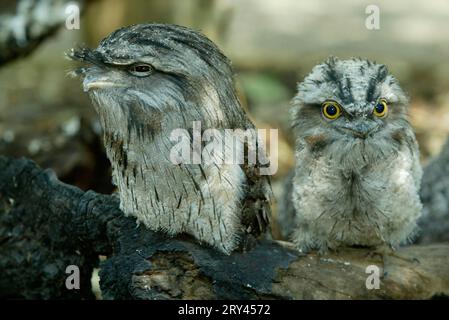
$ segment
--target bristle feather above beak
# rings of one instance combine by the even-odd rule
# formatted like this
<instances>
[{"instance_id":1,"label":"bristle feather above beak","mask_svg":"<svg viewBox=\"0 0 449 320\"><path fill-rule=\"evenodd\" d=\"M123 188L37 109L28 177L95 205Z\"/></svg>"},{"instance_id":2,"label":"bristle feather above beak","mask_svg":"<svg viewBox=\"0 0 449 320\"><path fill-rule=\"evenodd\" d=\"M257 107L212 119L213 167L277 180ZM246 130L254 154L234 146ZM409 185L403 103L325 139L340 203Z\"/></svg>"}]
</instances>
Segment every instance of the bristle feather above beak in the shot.
<instances>
[{"instance_id":1,"label":"bristle feather above beak","mask_svg":"<svg viewBox=\"0 0 449 320\"><path fill-rule=\"evenodd\" d=\"M77 61L88 63L99 66L103 66L104 64L104 59L102 55L102 54L97 51L88 48L82 47L78 48L73 48L68 52L66 54L67 58Z\"/></svg>"}]
</instances>

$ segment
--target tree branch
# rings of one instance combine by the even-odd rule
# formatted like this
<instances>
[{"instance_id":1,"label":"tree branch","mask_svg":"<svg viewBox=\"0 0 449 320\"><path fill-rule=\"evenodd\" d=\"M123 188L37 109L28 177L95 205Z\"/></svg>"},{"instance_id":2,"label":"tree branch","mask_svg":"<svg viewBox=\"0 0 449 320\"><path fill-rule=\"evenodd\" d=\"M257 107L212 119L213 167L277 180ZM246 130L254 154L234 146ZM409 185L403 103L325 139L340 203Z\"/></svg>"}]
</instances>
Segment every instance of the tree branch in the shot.
<instances>
[{"instance_id":1,"label":"tree branch","mask_svg":"<svg viewBox=\"0 0 449 320\"><path fill-rule=\"evenodd\" d=\"M142 226L136 227L135 219L124 216L118 208L118 200L115 196L101 195L91 191L84 192L77 188L58 181L51 171L40 169L34 162L24 159L17 160L0 157L0 290L0 298L93 298L90 288L90 277L93 269L98 263L98 255L109 256L101 265L100 281L103 297L107 299L249 299L272 298L278 299L387 298L403 298L426 299L441 295L449 295L449 244L404 247L394 255L387 255L383 261L381 256L371 255L369 249L350 249L323 257L312 254L304 256L292 249L289 243L274 241L263 241L246 254L238 252L226 256L210 248L198 245L188 237L170 239L161 234L152 232ZM65 270L68 265L78 265L81 271L81 290L67 290L64 284L67 276ZM368 290L365 285L367 276L365 272L368 265L377 265L381 272L380 290Z\"/></svg>"},{"instance_id":2,"label":"tree branch","mask_svg":"<svg viewBox=\"0 0 449 320\"><path fill-rule=\"evenodd\" d=\"M67 17L65 9L69 3L78 5L81 10L85 0L13 0L1 5L0 20L0 66L20 57L26 56L39 46L43 41L54 34L61 25L65 23Z\"/></svg>"}]
</instances>

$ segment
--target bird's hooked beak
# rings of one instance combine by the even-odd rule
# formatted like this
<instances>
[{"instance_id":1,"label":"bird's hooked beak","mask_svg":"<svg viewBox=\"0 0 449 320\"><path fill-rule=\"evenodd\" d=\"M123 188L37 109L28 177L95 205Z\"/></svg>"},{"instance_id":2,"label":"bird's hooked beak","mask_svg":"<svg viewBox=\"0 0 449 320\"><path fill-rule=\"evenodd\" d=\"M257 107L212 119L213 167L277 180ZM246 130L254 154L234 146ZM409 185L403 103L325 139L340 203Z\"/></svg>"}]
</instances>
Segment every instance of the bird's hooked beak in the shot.
<instances>
[{"instance_id":1,"label":"bird's hooked beak","mask_svg":"<svg viewBox=\"0 0 449 320\"><path fill-rule=\"evenodd\" d=\"M83 84L83 88L85 92L87 92L94 89L103 89L112 87L116 87L117 85L116 83L110 80L110 78L103 76L96 76L88 74L84 77Z\"/></svg>"},{"instance_id":2,"label":"bird's hooked beak","mask_svg":"<svg viewBox=\"0 0 449 320\"><path fill-rule=\"evenodd\" d=\"M366 138L373 130L377 128L377 124L373 123L365 122L360 122L351 128L352 133L357 137L362 138Z\"/></svg>"},{"instance_id":3,"label":"bird's hooked beak","mask_svg":"<svg viewBox=\"0 0 449 320\"><path fill-rule=\"evenodd\" d=\"M365 139L369 134L375 130L378 126L375 122L369 121L361 121L356 123L349 126L346 126L343 128L347 130L356 137L359 138Z\"/></svg>"},{"instance_id":4,"label":"bird's hooked beak","mask_svg":"<svg viewBox=\"0 0 449 320\"><path fill-rule=\"evenodd\" d=\"M111 74L105 74L102 70L104 64L104 60L101 54L94 50L87 48L79 48L77 49L72 49L66 53L67 58L73 60L82 62L87 63L91 65L90 67L85 67L76 69L70 73L73 76L84 76L83 84L83 88L85 92L96 89L103 89L113 87L119 87L118 83L111 79ZM92 69L90 68L98 68L97 72L94 74L91 73Z\"/></svg>"}]
</instances>

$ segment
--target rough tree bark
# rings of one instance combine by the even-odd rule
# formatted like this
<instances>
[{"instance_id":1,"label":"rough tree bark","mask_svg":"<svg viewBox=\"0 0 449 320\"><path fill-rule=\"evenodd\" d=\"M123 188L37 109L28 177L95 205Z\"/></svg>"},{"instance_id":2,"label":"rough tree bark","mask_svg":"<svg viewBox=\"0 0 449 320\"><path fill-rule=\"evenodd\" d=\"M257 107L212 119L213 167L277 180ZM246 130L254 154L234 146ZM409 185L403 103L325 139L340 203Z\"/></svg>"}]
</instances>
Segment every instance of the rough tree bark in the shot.
<instances>
[{"instance_id":1,"label":"rough tree bark","mask_svg":"<svg viewBox=\"0 0 449 320\"><path fill-rule=\"evenodd\" d=\"M35 49L46 39L53 35L66 20L68 16L65 11L67 4L76 4L81 10L85 0L3 0L0 6L0 66L1 66L19 57L23 57L30 53Z\"/></svg>"},{"instance_id":2,"label":"rough tree bark","mask_svg":"<svg viewBox=\"0 0 449 320\"><path fill-rule=\"evenodd\" d=\"M98 263L98 255L107 255L107 259L101 263L100 281L103 297L107 299L204 299L211 298L258 299L263 298L286 299L323 299L402 298L425 299L449 295L449 244L404 247L396 253L403 258L388 254L384 259L365 249L349 249L320 258L314 254L301 255L290 248L290 244L276 241L263 241L247 253L235 253L227 257L211 249L197 244L187 237L171 239L136 225L135 220L122 214L118 207L118 200L115 196L101 195L91 191L84 192L77 188L60 182L51 171L41 169L31 160L0 157L0 298L91 298L90 277L93 269ZM65 286L67 265L78 265L81 272L81 290L67 290ZM366 268L369 264L380 267L381 281L379 290L368 290L365 285L367 277Z\"/></svg>"}]
</instances>

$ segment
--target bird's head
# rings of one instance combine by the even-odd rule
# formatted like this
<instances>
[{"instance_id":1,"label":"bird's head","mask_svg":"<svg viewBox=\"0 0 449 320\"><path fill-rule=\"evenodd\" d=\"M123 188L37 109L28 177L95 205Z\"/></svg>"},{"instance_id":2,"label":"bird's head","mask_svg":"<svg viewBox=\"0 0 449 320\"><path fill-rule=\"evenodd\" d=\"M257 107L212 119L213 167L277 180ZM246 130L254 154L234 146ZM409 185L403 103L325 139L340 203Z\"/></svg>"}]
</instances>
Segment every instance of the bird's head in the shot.
<instances>
[{"instance_id":1,"label":"bird's head","mask_svg":"<svg viewBox=\"0 0 449 320\"><path fill-rule=\"evenodd\" d=\"M187 122L195 120L211 121L210 123L226 123L229 117L240 112L234 90L232 72L229 61L220 51L214 43L198 32L182 26L158 24L141 24L118 29L105 38L95 50L85 48L73 49L67 54L69 58L86 63L87 67L77 69L74 73L83 77L83 89L89 93L100 115L109 116L109 123L113 113L115 119L127 118L130 126L141 127L151 123L155 125L163 116L172 115L178 126L182 127L185 125L179 122L179 117Z\"/></svg>"},{"instance_id":2,"label":"bird's head","mask_svg":"<svg viewBox=\"0 0 449 320\"><path fill-rule=\"evenodd\" d=\"M311 73L298 86L298 92L292 103L292 114L296 135L315 146L337 145L342 151L346 147L350 148L355 145L372 146L382 150L382 145L397 146L404 141L404 129L409 127L407 119L407 112L408 98L397 82L384 65L361 59L340 60L332 57L325 62L314 67Z\"/></svg>"}]
</instances>

